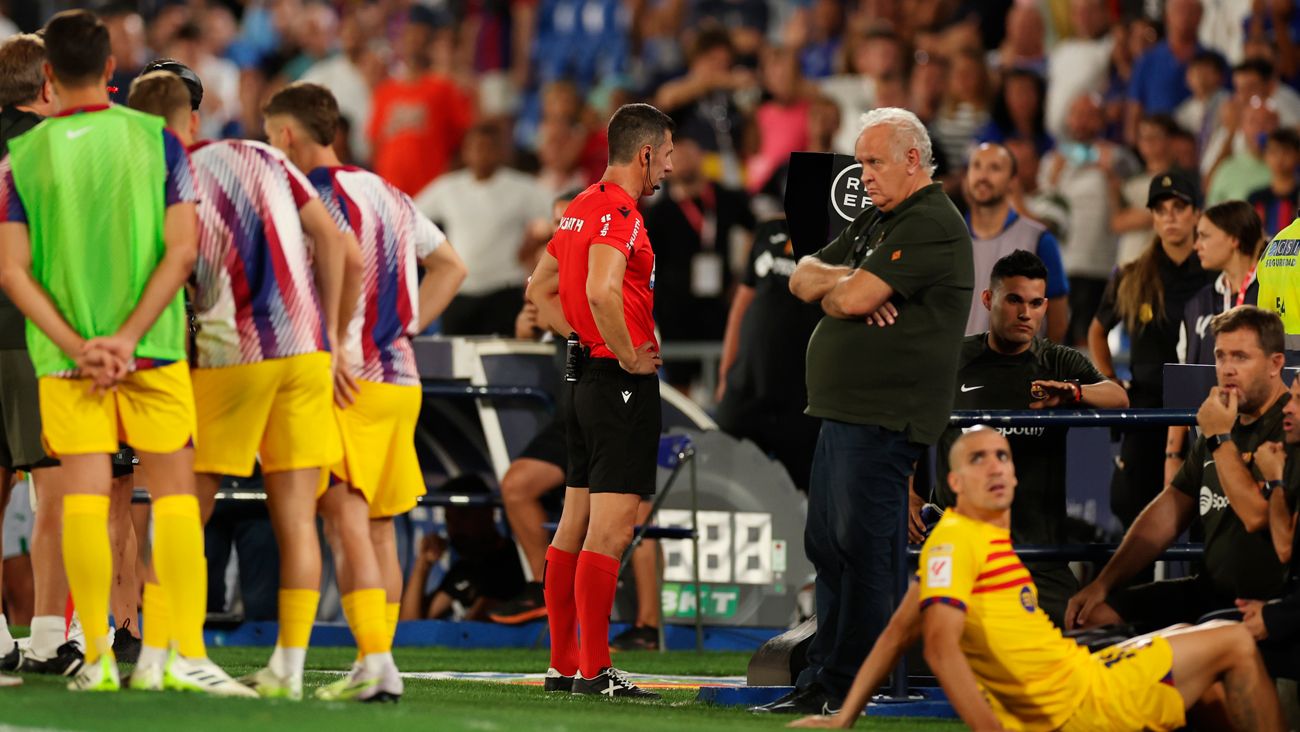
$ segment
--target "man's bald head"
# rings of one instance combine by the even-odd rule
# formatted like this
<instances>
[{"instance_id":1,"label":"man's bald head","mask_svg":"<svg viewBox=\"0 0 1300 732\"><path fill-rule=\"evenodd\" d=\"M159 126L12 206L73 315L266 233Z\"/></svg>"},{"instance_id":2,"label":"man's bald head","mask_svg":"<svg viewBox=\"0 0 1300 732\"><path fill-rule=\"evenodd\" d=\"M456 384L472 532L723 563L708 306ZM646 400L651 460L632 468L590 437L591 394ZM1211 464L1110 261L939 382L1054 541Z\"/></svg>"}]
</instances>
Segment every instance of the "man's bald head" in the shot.
<instances>
[{"instance_id":1,"label":"man's bald head","mask_svg":"<svg viewBox=\"0 0 1300 732\"><path fill-rule=\"evenodd\" d=\"M986 426L977 426L966 431L954 442L949 453L949 472L947 479L949 487L957 497L957 505L960 512L987 521L1005 520L1005 514L1011 507L1017 482L1009 442L999 431Z\"/></svg>"},{"instance_id":2,"label":"man's bald head","mask_svg":"<svg viewBox=\"0 0 1300 732\"><path fill-rule=\"evenodd\" d=\"M1010 449L1009 443L1001 432L987 425L977 425L965 430L950 447L948 457L950 466L956 466L963 462L966 456L971 450L975 444L984 444L990 440L1000 443Z\"/></svg>"}]
</instances>

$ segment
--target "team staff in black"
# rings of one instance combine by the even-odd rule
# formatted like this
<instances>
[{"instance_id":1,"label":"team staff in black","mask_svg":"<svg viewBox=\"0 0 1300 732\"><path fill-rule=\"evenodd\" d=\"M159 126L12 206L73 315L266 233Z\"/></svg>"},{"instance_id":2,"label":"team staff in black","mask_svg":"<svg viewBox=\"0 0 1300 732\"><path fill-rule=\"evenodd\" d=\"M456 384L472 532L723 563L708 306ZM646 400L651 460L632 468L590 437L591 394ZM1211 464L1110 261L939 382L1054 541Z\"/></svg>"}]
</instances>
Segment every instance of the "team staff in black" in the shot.
<instances>
[{"instance_id":1,"label":"team staff in black","mask_svg":"<svg viewBox=\"0 0 1300 732\"><path fill-rule=\"evenodd\" d=\"M657 694L638 688L611 664L607 634L621 555L629 543L641 498L654 493L661 411L657 370L661 364L653 317L654 255L637 203L653 192L672 170L672 120L649 104L628 104L617 109L608 126L609 165L601 181L587 188L568 206L529 283L528 298L539 307L541 322L570 324L580 342L571 345L575 382L568 402L566 500L559 527L546 555L544 591L551 633L552 661L545 684L546 690L618 697L657 698Z\"/></svg>"},{"instance_id":2,"label":"team staff in black","mask_svg":"<svg viewBox=\"0 0 1300 732\"><path fill-rule=\"evenodd\" d=\"M1201 205L1199 185L1194 177L1181 171L1171 171L1155 176L1150 183L1147 207L1151 210L1156 236L1141 257L1117 270L1109 282L1088 334L1089 350L1099 370L1110 379L1117 378L1106 336L1122 321L1131 337L1130 358L1132 378L1128 388L1131 405L1137 408L1158 408L1163 406L1163 365L1177 362L1185 304L1212 279L1193 252L1194 232ZM1164 469L1168 430L1163 427L1136 427L1123 430L1120 456L1111 483L1111 511L1127 529L1167 481Z\"/></svg>"},{"instance_id":3,"label":"team staff in black","mask_svg":"<svg viewBox=\"0 0 1300 732\"><path fill-rule=\"evenodd\" d=\"M1048 271L1042 261L1033 253L1019 249L994 263L989 289L982 291L982 305L988 312L990 330L963 339L954 409L1014 409L1063 407L1124 408L1130 403L1121 385L1106 379L1086 357L1076 350L1036 336L1049 307L1046 292ZM1020 427L1002 429L1017 457L1018 484L1012 511L1011 537L1016 544L1051 545L1066 544L1066 427ZM1026 562L1038 591L1038 605L1062 628L1066 604L1079 585L1066 562ZM964 430L950 427L939 440L937 475L948 475L947 452ZM955 505L955 498L945 480L936 484L935 501L944 509Z\"/></svg>"},{"instance_id":4,"label":"team staff in black","mask_svg":"<svg viewBox=\"0 0 1300 732\"><path fill-rule=\"evenodd\" d=\"M1200 435L1176 476L1138 516L1117 550L1095 579L1070 600L1066 615L1067 628L1126 622L1152 629L1183 622L1193 622L1206 613L1231 607L1238 598L1266 600L1281 594L1289 571L1278 555L1269 528L1269 500L1275 489L1264 481L1255 455L1264 443L1281 441L1283 434L1283 408L1291 398L1281 377L1284 360L1284 330L1278 314L1251 306L1240 306L1215 317L1210 327L1215 339L1217 384L1196 414ZM1123 583L1150 566L1198 516L1205 535L1204 570L1190 577L1153 582L1122 589Z\"/></svg>"},{"instance_id":5,"label":"team staff in black","mask_svg":"<svg viewBox=\"0 0 1300 732\"><path fill-rule=\"evenodd\" d=\"M819 306L803 302L790 293L789 284L796 262L785 217L763 221L756 230L747 270L732 300L719 370L719 392L717 421L721 429L737 437L749 439L783 464L798 489L806 492L820 421L803 413L807 402L805 379L805 347L823 313Z\"/></svg>"},{"instance_id":6,"label":"team staff in black","mask_svg":"<svg viewBox=\"0 0 1300 732\"><path fill-rule=\"evenodd\" d=\"M809 666L800 674L795 691L762 709L790 713L819 713L839 706L862 662L900 599L896 588L907 503L908 482L923 447L939 439L951 411L958 355L973 291L972 241L963 217L933 178L932 144L923 123L910 111L885 106L864 114L855 152L862 167L862 184L873 203L825 248L800 260L790 280L791 292L806 302L820 302L825 313L807 347L808 414L822 420L811 473L805 547L816 569L817 632L808 650Z\"/></svg>"},{"instance_id":7,"label":"team staff in black","mask_svg":"<svg viewBox=\"0 0 1300 732\"><path fill-rule=\"evenodd\" d=\"M1279 559L1290 564L1290 575L1286 591L1280 600L1273 602L1239 598L1235 604L1243 614L1242 621L1259 643L1261 654L1271 675L1300 680L1300 533L1296 533L1297 505L1300 498L1300 378L1293 379L1290 389L1291 400L1283 407L1283 426L1285 447L1278 443L1266 443L1256 451L1255 461L1266 484L1277 487L1269 497L1269 528Z\"/></svg>"}]
</instances>

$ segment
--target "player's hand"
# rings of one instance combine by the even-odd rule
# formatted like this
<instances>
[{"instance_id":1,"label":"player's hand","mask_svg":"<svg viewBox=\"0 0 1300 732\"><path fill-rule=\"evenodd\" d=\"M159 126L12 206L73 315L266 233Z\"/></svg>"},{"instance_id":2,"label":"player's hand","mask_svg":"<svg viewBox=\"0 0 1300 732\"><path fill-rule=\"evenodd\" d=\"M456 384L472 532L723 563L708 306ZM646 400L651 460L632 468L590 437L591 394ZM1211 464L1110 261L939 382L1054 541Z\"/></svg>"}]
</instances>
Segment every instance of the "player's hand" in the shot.
<instances>
[{"instance_id":1,"label":"player's hand","mask_svg":"<svg viewBox=\"0 0 1300 732\"><path fill-rule=\"evenodd\" d=\"M517 316L515 323L515 338L534 340L536 336L536 331L539 327L538 318L539 311L536 305L530 302L526 302L524 306Z\"/></svg>"},{"instance_id":2,"label":"player's hand","mask_svg":"<svg viewBox=\"0 0 1300 732\"><path fill-rule=\"evenodd\" d=\"M1039 409L1055 407L1063 403L1071 404L1081 402L1081 399L1076 400L1076 396L1080 396L1082 390L1076 391L1075 384L1051 380L1036 380L1031 383L1031 401L1029 405L1030 409ZM1046 395L1039 399L1032 399L1037 392Z\"/></svg>"},{"instance_id":3,"label":"player's hand","mask_svg":"<svg viewBox=\"0 0 1300 732\"><path fill-rule=\"evenodd\" d=\"M662 359L652 341L647 341L636 348L635 359L632 363L627 363L620 359L619 364L626 371L633 374L643 375L654 374L662 364Z\"/></svg>"},{"instance_id":4,"label":"player's hand","mask_svg":"<svg viewBox=\"0 0 1300 732\"><path fill-rule=\"evenodd\" d=\"M865 317L868 324L884 327L895 324L899 312L893 303L887 301L875 311Z\"/></svg>"},{"instance_id":5,"label":"player's hand","mask_svg":"<svg viewBox=\"0 0 1300 732\"><path fill-rule=\"evenodd\" d=\"M356 396L359 391L359 387L342 355L336 354L333 361L334 402L341 409L345 409L351 406L355 401Z\"/></svg>"},{"instance_id":6,"label":"player's hand","mask_svg":"<svg viewBox=\"0 0 1300 732\"><path fill-rule=\"evenodd\" d=\"M908 529L908 539L910 544L922 544L925 540L925 524L921 517L921 512L925 504L925 500L913 491L909 490Z\"/></svg>"},{"instance_id":7,"label":"player's hand","mask_svg":"<svg viewBox=\"0 0 1300 732\"><path fill-rule=\"evenodd\" d=\"M95 391L102 391L113 387L130 372L137 341L118 335L93 338L84 343L80 354L74 359L83 376L93 381Z\"/></svg>"},{"instance_id":8,"label":"player's hand","mask_svg":"<svg viewBox=\"0 0 1300 732\"><path fill-rule=\"evenodd\" d=\"M448 545L447 540L439 534L435 533L430 533L425 535L421 543L420 550L420 559L430 565L437 563L445 552Z\"/></svg>"},{"instance_id":9,"label":"player's hand","mask_svg":"<svg viewBox=\"0 0 1300 732\"><path fill-rule=\"evenodd\" d=\"M1283 473L1286 460L1286 456L1283 445L1279 442L1265 442L1256 449L1254 455L1254 461L1264 480L1279 480L1283 479Z\"/></svg>"},{"instance_id":10,"label":"player's hand","mask_svg":"<svg viewBox=\"0 0 1300 732\"><path fill-rule=\"evenodd\" d=\"M726 377L725 373L720 372L717 381L717 387L715 388L714 399L714 403L721 403L725 394L727 386Z\"/></svg>"},{"instance_id":11,"label":"player's hand","mask_svg":"<svg viewBox=\"0 0 1300 732\"><path fill-rule=\"evenodd\" d=\"M1203 435L1208 436L1230 433L1236 421L1238 412L1238 398L1236 389L1225 390L1215 385L1211 390L1208 397L1203 403L1197 413L1197 423Z\"/></svg>"},{"instance_id":12,"label":"player's hand","mask_svg":"<svg viewBox=\"0 0 1300 732\"><path fill-rule=\"evenodd\" d=\"M1083 588L1069 599L1064 617L1066 630L1087 627L1094 611L1105 604L1108 588L1100 582L1095 580Z\"/></svg>"},{"instance_id":13,"label":"player's hand","mask_svg":"<svg viewBox=\"0 0 1300 732\"><path fill-rule=\"evenodd\" d=\"M849 728L850 724L840 722L839 715L832 716L822 715L811 715L791 722L786 726L789 728Z\"/></svg>"},{"instance_id":14,"label":"player's hand","mask_svg":"<svg viewBox=\"0 0 1300 732\"><path fill-rule=\"evenodd\" d=\"M1267 630L1262 618L1262 609L1264 605L1263 601L1238 599L1234 603L1243 615L1242 622L1256 640L1261 641L1267 639L1268 635Z\"/></svg>"}]
</instances>

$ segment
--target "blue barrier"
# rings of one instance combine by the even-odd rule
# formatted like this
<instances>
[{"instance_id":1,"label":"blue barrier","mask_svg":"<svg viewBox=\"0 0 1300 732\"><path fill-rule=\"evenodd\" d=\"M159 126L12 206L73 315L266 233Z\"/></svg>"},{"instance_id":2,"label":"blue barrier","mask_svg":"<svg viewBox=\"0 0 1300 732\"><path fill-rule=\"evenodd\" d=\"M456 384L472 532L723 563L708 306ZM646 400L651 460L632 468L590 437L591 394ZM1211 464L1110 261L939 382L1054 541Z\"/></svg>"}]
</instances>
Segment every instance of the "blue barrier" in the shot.
<instances>
[{"instance_id":1,"label":"blue barrier","mask_svg":"<svg viewBox=\"0 0 1300 732\"><path fill-rule=\"evenodd\" d=\"M1196 425L1196 411L1179 409L1098 409L1080 410L1045 409L1041 410L953 410L948 423L956 427L966 427L982 424L992 426L1036 426L1089 427Z\"/></svg>"},{"instance_id":2,"label":"blue barrier","mask_svg":"<svg viewBox=\"0 0 1300 732\"><path fill-rule=\"evenodd\" d=\"M537 643L539 636L545 641L547 625L544 620L515 625L470 621L420 620L399 622L394 645L401 647L442 647L462 649L549 647L547 643ZM714 626L705 628L702 641L704 650L752 652L784 628ZM207 629L204 636L208 644L216 646L274 646L279 628L275 621L249 621L231 629ZM353 637L346 624L318 623L313 628L310 642L313 647L349 647L354 645ZM694 627L687 625L666 625L664 648L675 650L695 650L697 640ZM628 624L616 623L611 625L611 638L627 629Z\"/></svg>"}]
</instances>

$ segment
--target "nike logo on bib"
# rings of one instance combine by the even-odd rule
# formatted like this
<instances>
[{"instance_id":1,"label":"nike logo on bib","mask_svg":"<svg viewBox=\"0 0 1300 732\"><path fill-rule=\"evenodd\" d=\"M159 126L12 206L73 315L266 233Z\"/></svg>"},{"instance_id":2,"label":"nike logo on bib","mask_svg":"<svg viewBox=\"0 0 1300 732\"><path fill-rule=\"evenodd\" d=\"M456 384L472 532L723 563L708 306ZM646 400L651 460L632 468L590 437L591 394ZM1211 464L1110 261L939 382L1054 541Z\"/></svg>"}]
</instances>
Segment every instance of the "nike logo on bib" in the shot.
<instances>
[{"instance_id":1,"label":"nike logo on bib","mask_svg":"<svg viewBox=\"0 0 1300 732\"><path fill-rule=\"evenodd\" d=\"M628 403L632 393L631 391L621 391L624 403Z\"/></svg>"},{"instance_id":2,"label":"nike logo on bib","mask_svg":"<svg viewBox=\"0 0 1300 732\"><path fill-rule=\"evenodd\" d=\"M75 139L87 133L93 129L93 127L86 127L76 130L71 130L66 133L68 139Z\"/></svg>"},{"instance_id":3,"label":"nike logo on bib","mask_svg":"<svg viewBox=\"0 0 1300 732\"><path fill-rule=\"evenodd\" d=\"M969 392L983 388L983 385L968 387L966 385L962 384L960 388L961 392L965 393Z\"/></svg>"}]
</instances>

